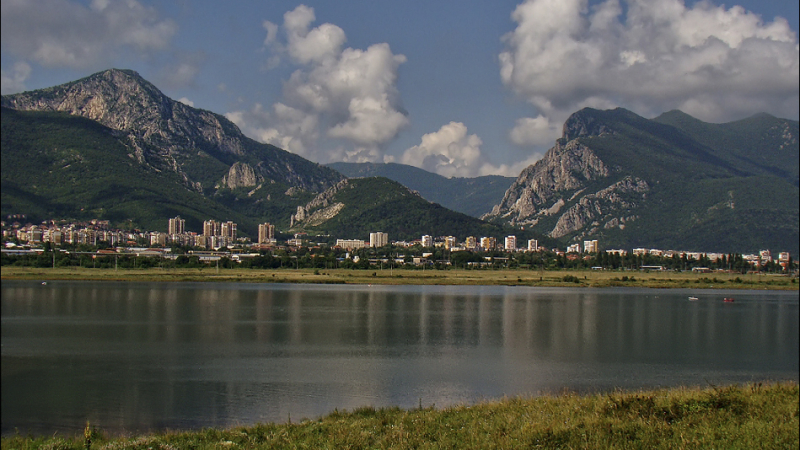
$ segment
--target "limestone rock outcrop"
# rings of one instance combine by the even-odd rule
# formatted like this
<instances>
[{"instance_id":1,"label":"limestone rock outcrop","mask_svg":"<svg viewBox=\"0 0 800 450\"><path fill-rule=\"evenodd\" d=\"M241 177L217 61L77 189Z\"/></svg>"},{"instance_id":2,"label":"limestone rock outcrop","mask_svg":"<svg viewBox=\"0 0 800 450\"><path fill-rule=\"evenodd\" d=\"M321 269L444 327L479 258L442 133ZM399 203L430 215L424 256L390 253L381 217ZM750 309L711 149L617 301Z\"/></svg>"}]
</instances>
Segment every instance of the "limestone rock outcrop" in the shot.
<instances>
[{"instance_id":1,"label":"limestone rock outcrop","mask_svg":"<svg viewBox=\"0 0 800 450\"><path fill-rule=\"evenodd\" d=\"M633 216L628 211L644 203L649 186L645 180L630 176L621 177L587 145L580 138L613 134L613 130L606 124L582 110L572 115L564 124L562 136L541 160L523 170L517 179L506 192L504 199L482 218L486 220L499 221L515 226L537 226L545 217L554 216L558 218L553 229L541 230L550 237L559 238L570 235L590 235L604 222L624 220ZM589 185L595 186L599 183L604 186L600 190L586 191Z\"/></svg>"},{"instance_id":2,"label":"limestone rock outcrop","mask_svg":"<svg viewBox=\"0 0 800 450\"><path fill-rule=\"evenodd\" d=\"M130 70L110 69L73 82L49 88L2 97L2 106L19 110L58 111L91 119L127 136L132 158L159 171L173 171L180 175L187 187L200 191L215 184L220 187L254 186L252 179L271 179L314 192L320 192L342 178L340 174L278 148L258 143L244 136L236 125L221 115L195 108L171 99L135 72ZM205 178L207 170L193 170L191 161L198 158L209 158L215 160L212 164L218 172L224 165L230 168L227 174L221 173L212 181Z\"/></svg>"}]
</instances>

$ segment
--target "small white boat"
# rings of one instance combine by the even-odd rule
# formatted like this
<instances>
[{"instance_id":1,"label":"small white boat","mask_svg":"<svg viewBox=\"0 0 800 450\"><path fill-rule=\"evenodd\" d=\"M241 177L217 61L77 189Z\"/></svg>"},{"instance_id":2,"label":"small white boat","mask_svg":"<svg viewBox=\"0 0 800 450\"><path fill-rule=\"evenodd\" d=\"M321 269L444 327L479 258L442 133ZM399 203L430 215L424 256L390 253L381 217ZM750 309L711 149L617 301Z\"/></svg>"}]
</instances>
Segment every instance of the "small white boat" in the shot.
<instances>
[{"instance_id":1,"label":"small white boat","mask_svg":"<svg viewBox=\"0 0 800 450\"><path fill-rule=\"evenodd\" d=\"M696 297L690 296L689 299L691 301L695 301L699 300L698 297Z\"/></svg>"}]
</instances>

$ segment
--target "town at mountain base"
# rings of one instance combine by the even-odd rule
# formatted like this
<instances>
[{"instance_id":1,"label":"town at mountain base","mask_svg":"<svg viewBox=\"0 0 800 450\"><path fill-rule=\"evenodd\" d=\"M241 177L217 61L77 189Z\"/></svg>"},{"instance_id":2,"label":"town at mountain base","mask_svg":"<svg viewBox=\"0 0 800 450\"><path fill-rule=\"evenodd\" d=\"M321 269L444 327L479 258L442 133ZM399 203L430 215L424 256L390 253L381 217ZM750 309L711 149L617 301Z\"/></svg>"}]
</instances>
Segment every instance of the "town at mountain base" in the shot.
<instances>
[{"instance_id":1,"label":"town at mountain base","mask_svg":"<svg viewBox=\"0 0 800 450\"><path fill-rule=\"evenodd\" d=\"M649 120L623 109L578 111L565 123L563 135L540 161L524 170L495 205L483 204L472 188L447 191L472 196L471 215L483 208L488 224L431 203L389 181L349 181L337 189L345 178L340 172L246 137L225 117L173 101L133 71L112 69L60 86L2 97L2 216L25 214L31 221L67 218L109 220L116 224L157 230L165 228L167 219L181 214L189 227L199 228L204 220L236 221L242 234L255 237L259 223L271 222L285 232L346 232L349 238L360 238L375 230L393 230L394 236L453 235L461 239L471 235L514 233L566 245L597 239L604 248L672 248L722 252L751 252L766 248L798 252L798 184L799 167L798 122L761 114L729 124L708 124L675 110ZM468 205L470 200L453 198L453 204ZM508 179L491 180L493 190Z\"/></svg>"}]
</instances>

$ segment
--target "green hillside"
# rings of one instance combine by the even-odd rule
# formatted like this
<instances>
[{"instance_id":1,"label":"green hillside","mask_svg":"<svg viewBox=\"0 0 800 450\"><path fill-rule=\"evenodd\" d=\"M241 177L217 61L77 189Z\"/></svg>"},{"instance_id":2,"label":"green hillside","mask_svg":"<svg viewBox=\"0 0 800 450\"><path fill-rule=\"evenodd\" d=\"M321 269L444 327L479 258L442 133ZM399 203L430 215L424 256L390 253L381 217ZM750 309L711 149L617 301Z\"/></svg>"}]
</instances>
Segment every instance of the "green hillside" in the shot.
<instances>
[{"instance_id":1,"label":"green hillside","mask_svg":"<svg viewBox=\"0 0 800 450\"><path fill-rule=\"evenodd\" d=\"M393 163L352 163L338 162L326 165L349 177L384 177L396 181L410 189L417 191L426 200L439 204L449 209L475 217L479 217L490 211L495 204L499 203L514 178L495 175L470 178L464 178L458 177L448 178L412 166Z\"/></svg>"},{"instance_id":2,"label":"green hillside","mask_svg":"<svg viewBox=\"0 0 800 450\"><path fill-rule=\"evenodd\" d=\"M109 220L116 224L165 231L168 218L179 215L186 220L187 229L201 231L203 221L209 219L232 220L240 224L240 229L251 230L258 226L255 220L185 187L178 175L173 172L157 172L135 161L130 150L119 138L120 134L93 121L63 113L45 112L28 112L2 108L2 214L26 213L32 222L56 218L93 219Z\"/></svg>"},{"instance_id":3,"label":"green hillside","mask_svg":"<svg viewBox=\"0 0 800 450\"><path fill-rule=\"evenodd\" d=\"M468 236L494 236L499 239L510 234L516 234L519 242L535 235L519 230L515 230L488 223L467 215L449 210L438 204L428 202L398 182L381 177L349 179L348 184L331 197L328 204L341 203L345 205L337 215L317 226L300 228L307 232L327 233L342 238L363 239L369 232L380 231L387 232L392 240L408 240L419 239L422 234L437 236L453 235L462 240Z\"/></svg>"},{"instance_id":4,"label":"green hillside","mask_svg":"<svg viewBox=\"0 0 800 450\"><path fill-rule=\"evenodd\" d=\"M704 123L679 111L667 113L654 120L646 120L625 110L591 111L599 121L607 125L613 132L605 135L579 138L606 163L616 168L616 174L632 174L647 180L651 187L646 206L631 212L639 217L623 229L602 230L598 235L608 246L675 248L731 252L756 251L762 248L788 250L796 253L800 247L798 236L800 217L798 181L798 145L796 141L798 122L779 119L763 114L739 121L723 124Z\"/></svg>"}]
</instances>

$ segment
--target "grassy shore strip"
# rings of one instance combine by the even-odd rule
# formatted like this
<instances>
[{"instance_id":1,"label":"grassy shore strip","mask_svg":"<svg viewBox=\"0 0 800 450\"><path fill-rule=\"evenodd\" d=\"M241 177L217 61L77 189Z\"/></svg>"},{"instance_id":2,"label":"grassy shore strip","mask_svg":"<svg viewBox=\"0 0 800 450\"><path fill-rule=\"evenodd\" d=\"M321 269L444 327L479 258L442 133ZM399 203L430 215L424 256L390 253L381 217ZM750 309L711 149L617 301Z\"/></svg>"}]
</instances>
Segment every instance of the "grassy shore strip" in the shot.
<instances>
[{"instance_id":1,"label":"grassy shore strip","mask_svg":"<svg viewBox=\"0 0 800 450\"><path fill-rule=\"evenodd\" d=\"M262 424L225 430L207 429L194 432L170 432L150 435L107 438L100 431L88 427L82 435L74 438L9 436L2 439L2 449L190 449L372 448L422 449L431 448L476 449L503 448L571 448L592 449L623 448L671 449L678 448L772 449L796 449L800 444L800 398L796 382L783 383L701 388L678 388L662 390L588 395L563 394L559 396L506 399L501 401L439 410L431 408L409 410L362 408L349 412L335 412L321 419L282 424Z\"/></svg>"},{"instance_id":2,"label":"grassy shore strip","mask_svg":"<svg viewBox=\"0 0 800 450\"><path fill-rule=\"evenodd\" d=\"M347 284L418 285L509 285L571 287L615 287L751 289L797 290L800 285L795 278L777 275L675 272L656 272L576 270L544 271L517 269L491 270L425 270L386 269L380 270L321 269L278 269L274 270L201 268L197 269L96 269L75 267L61 268L37 268L5 266L0 270L3 279L43 280L178 281Z\"/></svg>"}]
</instances>

